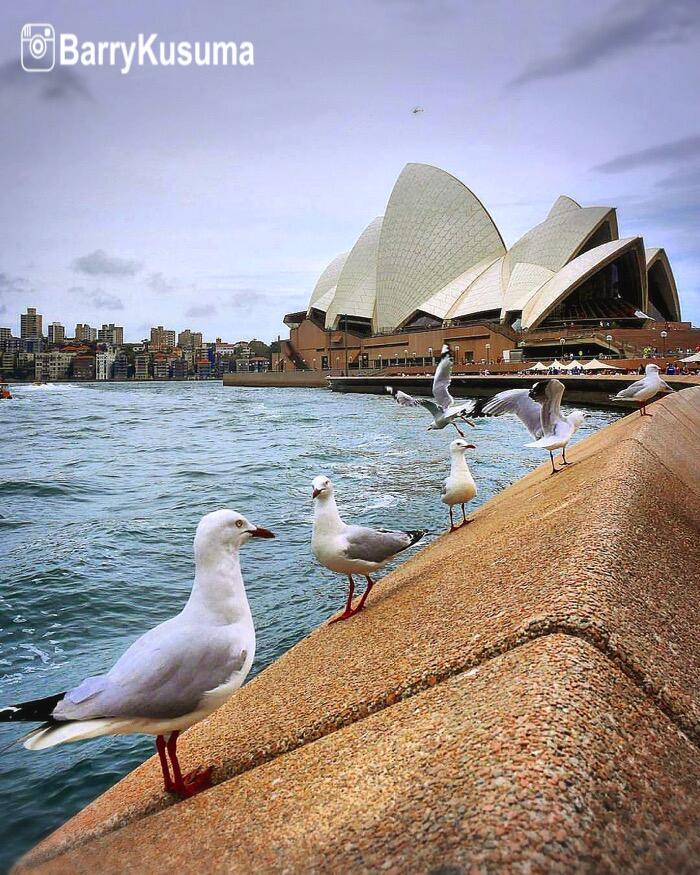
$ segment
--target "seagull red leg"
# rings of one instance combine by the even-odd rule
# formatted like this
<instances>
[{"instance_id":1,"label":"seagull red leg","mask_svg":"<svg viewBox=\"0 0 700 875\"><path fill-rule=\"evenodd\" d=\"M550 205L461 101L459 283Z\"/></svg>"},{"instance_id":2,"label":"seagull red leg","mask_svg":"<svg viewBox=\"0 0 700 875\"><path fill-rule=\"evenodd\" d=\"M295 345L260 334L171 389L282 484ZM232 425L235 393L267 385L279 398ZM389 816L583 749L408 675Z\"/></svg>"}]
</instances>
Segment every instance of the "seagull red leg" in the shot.
<instances>
[{"instance_id":1,"label":"seagull red leg","mask_svg":"<svg viewBox=\"0 0 700 875\"><path fill-rule=\"evenodd\" d=\"M357 612L352 610L352 600L354 593L354 581L351 575L348 574L349 585L347 601L345 609L339 616L332 618L329 622L330 624L347 619L355 614Z\"/></svg>"},{"instance_id":2,"label":"seagull red leg","mask_svg":"<svg viewBox=\"0 0 700 875\"><path fill-rule=\"evenodd\" d=\"M453 420L451 424L452 424L458 432L463 439L465 436L464 432L458 427L454 421Z\"/></svg>"},{"instance_id":3,"label":"seagull red leg","mask_svg":"<svg viewBox=\"0 0 700 875\"><path fill-rule=\"evenodd\" d=\"M359 613L363 608L366 600L375 582L367 575L365 575L367 582L367 587L360 600L357 607L353 613Z\"/></svg>"},{"instance_id":4,"label":"seagull red leg","mask_svg":"<svg viewBox=\"0 0 700 875\"><path fill-rule=\"evenodd\" d=\"M211 786L211 767L201 770L195 770L183 776L181 772L176 750L179 731L174 731L169 736L166 747L173 769L173 787L172 792L184 799L195 795Z\"/></svg>"},{"instance_id":5,"label":"seagull red leg","mask_svg":"<svg viewBox=\"0 0 700 875\"><path fill-rule=\"evenodd\" d=\"M450 504L449 508L450 524L449 534L455 531L459 528L454 525L453 514L452 506Z\"/></svg>"},{"instance_id":6,"label":"seagull red leg","mask_svg":"<svg viewBox=\"0 0 700 875\"><path fill-rule=\"evenodd\" d=\"M166 742L163 735L158 735L156 738L156 746L163 774L164 788L166 792L174 792L174 785L170 774L166 752Z\"/></svg>"},{"instance_id":7,"label":"seagull red leg","mask_svg":"<svg viewBox=\"0 0 700 875\"><path fill-rule=\"evenodd\" d=\"M551 450L549 451L552 467L552 473L554 474L559 472L559 470L555 466L553 454Z\"/></svg>"},{"instance_id":8,"label":"seagull red leg","mask_svg":"<svg viewBox=\"0 0 700 875\"><path fill-rule=\"evenodd\" d=\"M461 504L463 516L463 521L460 525L459 528L460 528L465 525L466 525L472 521L471 519L467 519L466 515L465 504L463 503Z\"/></svg>"}]
</instances>

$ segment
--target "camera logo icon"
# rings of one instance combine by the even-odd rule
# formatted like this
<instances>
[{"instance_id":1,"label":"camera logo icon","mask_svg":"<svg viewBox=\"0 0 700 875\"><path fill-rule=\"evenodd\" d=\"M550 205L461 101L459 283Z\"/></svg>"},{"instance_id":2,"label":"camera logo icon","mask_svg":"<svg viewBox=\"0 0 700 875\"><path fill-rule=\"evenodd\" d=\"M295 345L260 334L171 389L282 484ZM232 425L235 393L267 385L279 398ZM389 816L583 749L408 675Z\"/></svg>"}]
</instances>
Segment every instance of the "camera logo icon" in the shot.
<instances>
[{"instance_id":1,"label":"camera logo icon","mask_svg":"<svg viewBox=\"0 0 700 875\"><path fill-rule=\"evenodd\" d=\"M55 60L55 31L52 25L45 23L30 23L23 26L21 33L21 67L28 72L49 72L54 68Z\"/></svg>"}]
</instances>

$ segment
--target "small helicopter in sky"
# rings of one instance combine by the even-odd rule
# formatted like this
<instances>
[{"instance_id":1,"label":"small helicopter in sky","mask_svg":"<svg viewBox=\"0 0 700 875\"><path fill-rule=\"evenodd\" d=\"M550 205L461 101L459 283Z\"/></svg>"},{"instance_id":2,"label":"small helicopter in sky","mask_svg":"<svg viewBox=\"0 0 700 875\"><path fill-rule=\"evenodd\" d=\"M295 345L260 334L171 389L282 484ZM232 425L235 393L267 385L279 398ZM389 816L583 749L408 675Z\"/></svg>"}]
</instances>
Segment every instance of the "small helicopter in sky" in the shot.
<instances>
[{"instance_id":1,"label":"small helicopter in sky","mask_svg":"<svg viewBox=\"0 0 700 875\"><path fill-rule=\"evenodd\" d=\"M416 114L425 112L424 111L423 107L417 106L412 109L412 114Z\"/></svg>"}]
</instances>

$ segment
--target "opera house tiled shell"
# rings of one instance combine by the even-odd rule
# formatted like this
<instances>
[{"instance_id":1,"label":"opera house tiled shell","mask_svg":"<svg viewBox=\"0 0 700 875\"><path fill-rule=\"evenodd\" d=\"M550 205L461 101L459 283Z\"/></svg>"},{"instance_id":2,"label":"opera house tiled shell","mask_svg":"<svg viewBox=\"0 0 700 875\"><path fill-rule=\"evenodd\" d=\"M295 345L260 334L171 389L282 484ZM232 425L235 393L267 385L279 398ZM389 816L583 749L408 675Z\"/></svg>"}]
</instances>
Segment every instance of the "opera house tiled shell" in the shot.
<instances>
[{"instance_id":1,"label":"opera house tiled shell","mask_svg":"<svg viewBox=\"0 0 700 875\"><path fill-rule=\"evenodd\" d=\"M478 198L454 176L430 165L412 163L405 166L391 193L384 216L371 221L350 252L336 257L324 270L313 291L308 312L324 319L325 328L332 330L344 325L355 330L377 333L401 329L493 320L527 330L573 324L582 325L607 320L619 326L635 327L651 320L681 321L679 298L671 268L664 249L645 249L641 236L620 239L614 207L583 207L566 195L558 198L544 221L525 234L508 250L493 220Z\"/></svg>"}]
</instances>

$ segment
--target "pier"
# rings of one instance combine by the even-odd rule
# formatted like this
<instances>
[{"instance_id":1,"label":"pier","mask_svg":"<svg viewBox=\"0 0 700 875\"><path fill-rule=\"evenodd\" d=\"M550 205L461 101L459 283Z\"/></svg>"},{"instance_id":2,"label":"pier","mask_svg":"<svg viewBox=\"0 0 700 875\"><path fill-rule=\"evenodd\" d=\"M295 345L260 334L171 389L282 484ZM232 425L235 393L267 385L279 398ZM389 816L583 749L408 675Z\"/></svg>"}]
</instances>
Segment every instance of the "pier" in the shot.
<instances>
[{"instance_id":1,"label":"pier","mask_svg":"<svg viewBox=\"0 0 700 875\"><path fill-rule=\"evenodd\" d=\"M163 793L158 759L151 758L33 849L15 868L15 873L166 873L209 870L236 873L423 873L612 871L669 873L694 870L700 857L700 584L700 386L659 399L651 417L626 416L569 449L570 467L553 477L547 462L477 509L472 525L439 539L379 581L363 613L345 623L321 626L247 684L224 706L181 738L183 764L214 763L214 788L180 803Z\"/></svg>"}]
</instances>

